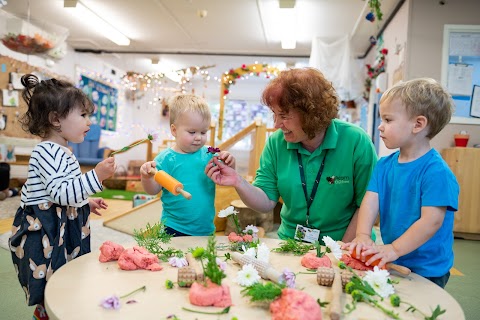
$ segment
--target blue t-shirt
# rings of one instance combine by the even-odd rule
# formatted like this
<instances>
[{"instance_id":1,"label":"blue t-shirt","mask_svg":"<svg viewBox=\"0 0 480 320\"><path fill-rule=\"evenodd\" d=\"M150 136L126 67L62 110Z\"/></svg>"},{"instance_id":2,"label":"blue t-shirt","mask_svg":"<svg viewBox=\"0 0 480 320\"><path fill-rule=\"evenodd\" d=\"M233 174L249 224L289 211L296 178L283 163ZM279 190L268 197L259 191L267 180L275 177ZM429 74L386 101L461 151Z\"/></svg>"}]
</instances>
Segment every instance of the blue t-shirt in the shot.
<instances>
[{"instance_id":1,"label":"blue t-shirt","mask_svg":"<svg viewBox=\"0 0 480 320\"><path fill-rule=\"evenodd\" d=\"M453 265L454 256L453 251L453 227L454 213L458 207L459 186L456 178L448 166L435 149L431 149L430 151L418 159L407 163L398 163L399 151L379 160L372 175L368 190L377 193L379 198L380 222L381 235L385 244L390 244L405 233L407 229L421 217L421 208L425 206L447 207L443 223L439 230L425 243L415 250L399 258L395 263L408 267L414 272L425 277L439 277L447 273Z\"/></svg>"},{"instance_id":2,"label":"blue t-shirt","mask_svg":"<svg viewBox=\"0 0 480 320\"><path fill-rule=\"evenodd\" d=\"M208 162L212 157L212 153L207 153L208 148L204 146L195 153L187 154L179 153L169 148L160 153L154 160L157 164L157 170L163 170L184 185L184 191L188 192L193 196L189 201L180 195L176 196L163 187L161 198L163 209L161 221L167 226L175 230L189 235L198 236L205 236L210 235L214 232L215 228L213 221L215 216L214 198L215 196L215 184L204 172L206 166Z\"/></svg>"}]
</instances>

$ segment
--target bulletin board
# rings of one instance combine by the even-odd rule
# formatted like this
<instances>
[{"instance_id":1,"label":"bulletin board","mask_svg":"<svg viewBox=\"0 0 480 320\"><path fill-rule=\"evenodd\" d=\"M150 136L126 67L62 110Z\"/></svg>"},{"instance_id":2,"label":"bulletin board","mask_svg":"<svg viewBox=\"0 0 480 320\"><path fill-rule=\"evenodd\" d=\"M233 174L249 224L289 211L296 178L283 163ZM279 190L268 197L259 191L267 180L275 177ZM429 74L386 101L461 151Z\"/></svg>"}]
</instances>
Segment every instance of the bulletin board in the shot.
<instances>
[{"instance_id":1,"label":"bulletin board","mask_svg":"<svg viewBox=\"0 0 480 320\"><path fill-rule=\"evenodd\" d=\"M22 128L19 119L27 110L27 106L21 97L23 86L19 87L16 84L13 89L9 84L12 81L17 83L18 77L27 73L34 73L42 79L53 78L61 79L72 82L65 77L51 73L44 69L32 66L25 62L20 61L4 55L0 55L0 93L2 97L0 100L0 135L11 137L28 138L38 138L26 132Z\"/></svg>"},{"instance_id":2,"label":"bulletin board","mask_svg":"<svg viewBox=\"0 0 480 320\"><path fill-rule=\"evenodd\" d=\"M476 89L480 84L480 25L444 25L444 32L442 58L442 83L448 90L452 96L455 106L455 111L450 123L471 124L476 124L480 125L480 115L478 109L478 94Z\"/></svg>"},{"instance_id":3,"label":"bulletin board","mask_svg":"<svg viewBox=\"0 0 480 320\"><path fill-rule=\"evenodd\" d=\"M99 124L102 130L112 131L116 131L117 117L117 103L118 91L117 89L106 84L88 77L84 75L80 75L79 86L89 97L93 102L95 106L95 110L91 118L92 119L92 123Z\"/></svg>"}]
</instances>

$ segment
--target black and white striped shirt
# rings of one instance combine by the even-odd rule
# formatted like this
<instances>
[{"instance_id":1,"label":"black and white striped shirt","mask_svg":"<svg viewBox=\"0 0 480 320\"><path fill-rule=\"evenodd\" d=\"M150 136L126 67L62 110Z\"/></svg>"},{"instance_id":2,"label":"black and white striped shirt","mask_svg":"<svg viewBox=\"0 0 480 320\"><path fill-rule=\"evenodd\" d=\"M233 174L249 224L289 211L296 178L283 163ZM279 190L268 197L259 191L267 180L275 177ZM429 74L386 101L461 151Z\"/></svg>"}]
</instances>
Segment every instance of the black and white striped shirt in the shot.
<instances>
[{"instance_id":1,"label":"black and white striped shirt","mask_svg":"<svg viewBox=\"0 0 480 320\"><path fill-rule=\"evenodd\" d=\"M43 141L35 146L32 152L29 162L29 168L27 180L22 189L21 194L21 205L23 209L26 206L50 202L65 206L80 207L88 203L88 197L104 189L99 180L94 169L82 175L79 164L76 158L70 150L58 144L48 141Z\"/></svg>"}]
</instances>

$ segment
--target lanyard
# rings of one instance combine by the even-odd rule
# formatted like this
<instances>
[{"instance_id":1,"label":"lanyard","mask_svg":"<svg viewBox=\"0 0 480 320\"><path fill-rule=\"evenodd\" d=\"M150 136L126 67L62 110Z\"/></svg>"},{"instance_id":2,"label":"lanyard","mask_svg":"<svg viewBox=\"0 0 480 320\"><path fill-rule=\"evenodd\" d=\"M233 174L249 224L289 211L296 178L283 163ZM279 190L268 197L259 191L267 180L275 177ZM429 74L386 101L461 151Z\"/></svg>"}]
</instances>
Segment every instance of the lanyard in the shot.
<instances>
[{"instance_id":1,"label":"lanyard","mask_svg":"<svg viewBox=\"0 0 480 320\"><path fill-rule=\"evenodd\" d=\"M320 180L324 168L325 160L326 156L328 152L328 149L326 149L325 153L314 183L311 193L310 197L308 197L307 192L305 176L303 165L300 153L297 152L298 161L301 180L305 198L307 203L306 224L306 226L309 226L309 210L315 196Z\"/></svg>"}]
</instances>

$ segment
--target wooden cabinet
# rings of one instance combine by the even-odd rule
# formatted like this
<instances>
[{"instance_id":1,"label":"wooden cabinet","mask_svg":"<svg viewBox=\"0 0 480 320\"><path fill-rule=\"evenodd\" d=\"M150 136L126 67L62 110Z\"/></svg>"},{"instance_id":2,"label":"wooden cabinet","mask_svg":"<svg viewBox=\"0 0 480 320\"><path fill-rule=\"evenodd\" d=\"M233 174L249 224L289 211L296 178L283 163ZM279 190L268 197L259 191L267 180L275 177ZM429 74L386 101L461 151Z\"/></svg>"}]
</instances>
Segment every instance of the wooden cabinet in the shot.
<instances>
[{"instance_id":1,"label":"wooden cabinet","mask_svg":"<svg viewBox=\"0 0 480 320\"><path fill-rule=\"evenodd\" d=\"M455 213L454 232L456 236L468 239L473 239L480 240L480 148L447 148L442 151L442 156L452 170L456 177L460 186L459 205L458 212Z\"/></svg>"}]
</instances>

